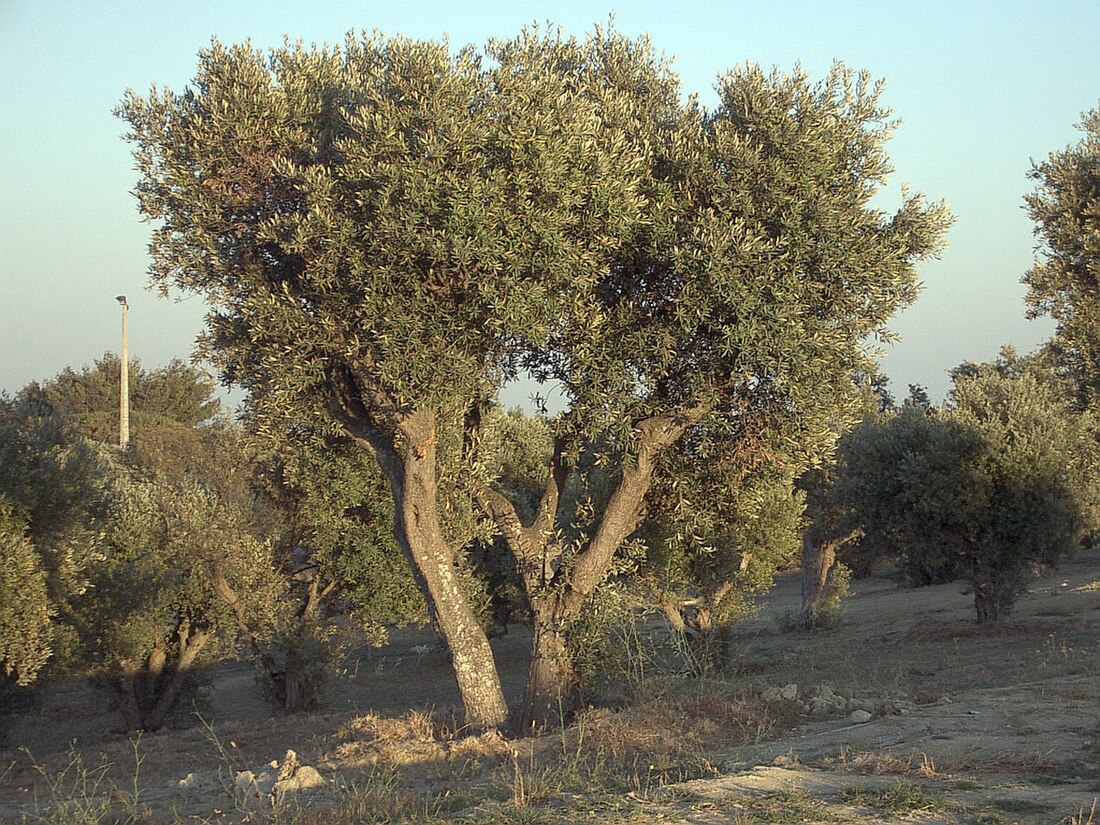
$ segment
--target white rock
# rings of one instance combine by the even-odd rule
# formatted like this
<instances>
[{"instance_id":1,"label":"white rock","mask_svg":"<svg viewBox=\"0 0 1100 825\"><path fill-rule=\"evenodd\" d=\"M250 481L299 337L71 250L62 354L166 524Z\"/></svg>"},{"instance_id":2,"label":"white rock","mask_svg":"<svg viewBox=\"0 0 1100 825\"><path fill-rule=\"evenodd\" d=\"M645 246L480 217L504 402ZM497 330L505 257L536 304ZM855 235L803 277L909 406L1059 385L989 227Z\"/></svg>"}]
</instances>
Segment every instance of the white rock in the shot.
<instances>
[{"instance_id":1,"label":"white rock","mask_svg":"<svg viewBox=\"0 0 1100 825\"><path fill-rule=\"evenodd\" d=\"M872 714L864 709L859 709L852 712L849 716L849 721L855 724L860 724L868 722L872 719Z\"/></svg>"},{"instance_id":2,"label":"white rock","mask_svg":"<svg viewBox=\"0 0 1100 825\"><path fill-rule=\"evenodd\" d=\"M202 791L216 786L216 777L209 773L202 773L196 774L192 772L182 779L177 782L177 788L181 791L185 792L192 791Z\"/></svg>"},{"instance_id":3,"label":"white rock","mask_svg":"<svg viewBox=\"0 0 1100 825\"><path fill-rule=\"evenodd\" d=\"M268 772L262 771L255 773L250 770L237 772L234 782L234 791L236 797L261 797L270 794L275 780Z\"/></svg>"},{"instance_id":4,"label":"white rock","mask_svg":"<svg viewBox=\"0 0 1100 825\"><path fill-rule=\"evenodd\" d=\"M311 766L301 764L296 752L288 749L273 787L273 792L277 797L290 792L295 792L324 786L325 781L318 771Z\"/></svg>"},{"instance_id":5,"label":"white rock","mask_svg":"<svg viewBox=\"0 0 1100 825\"><path fill-rule=\"evenodd\" d=\"M276 780L273 791L278 795L325 786L325 780L313 766L302 765L290 776Z\"/></svg>"}]
</instances>

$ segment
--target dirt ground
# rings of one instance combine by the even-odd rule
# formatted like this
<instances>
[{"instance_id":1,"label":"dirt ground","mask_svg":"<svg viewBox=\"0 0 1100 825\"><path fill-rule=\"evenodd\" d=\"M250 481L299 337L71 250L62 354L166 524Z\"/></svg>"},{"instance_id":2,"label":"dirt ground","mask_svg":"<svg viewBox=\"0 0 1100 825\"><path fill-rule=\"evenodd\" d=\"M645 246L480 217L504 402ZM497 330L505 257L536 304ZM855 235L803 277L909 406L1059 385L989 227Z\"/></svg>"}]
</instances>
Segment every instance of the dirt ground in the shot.
<instances>
[{"instance_id":1,"label":"dirt ground","mask_svg":"<svg viewBox=\"0 0 1100 825\"><path fill-rule=\"evenodd\" d=\"M1100 554L1095 549L1047 577L1034 579L1010 619L999 625L976 626L970 600L959 584L900 591L887 577L854 582L837 627L808 634L791 632L785 619L798 611L798 574L782 576L759 615L738 628L729 687L766 710L753 735L706 740L703 777L604 795L596 806L551 800L561 811L533 821L666 822L832 822L1085 823L1100 792ZM395 631L387 648L361 650L332 681L322 713L274 718L266 711L248 663L229 663L211 671L207 699L177 727L134 739L112 731L118 720L106 711L104 698L79 679L54 687L33 710L0 716L0 822L33 821L67 801L112 797L138 821L231 822L263 820L263 809L241 805L240 771L252 770L258 788L290 749L321 773L326 788L296 796L302 807L332 803L334 790L395 765L422 765L416 780L441 795L476 771L506 768L510 757L519 777L519 748L502 740L470 748L445 733L456 726L457 694L445 659L428 630ZM522 688L528 638L521 627L492 642L511 700ZM421 724L424 736L409 739L408 728Z\"/></svg>"}]
</instances>

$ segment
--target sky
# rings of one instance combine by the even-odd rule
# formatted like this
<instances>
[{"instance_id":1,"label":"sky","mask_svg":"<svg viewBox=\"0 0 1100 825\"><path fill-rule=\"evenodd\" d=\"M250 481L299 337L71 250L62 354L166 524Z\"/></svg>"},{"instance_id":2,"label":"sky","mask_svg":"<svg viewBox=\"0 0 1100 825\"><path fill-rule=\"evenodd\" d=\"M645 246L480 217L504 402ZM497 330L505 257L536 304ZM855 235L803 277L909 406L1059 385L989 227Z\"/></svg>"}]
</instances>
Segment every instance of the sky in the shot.
<instances>
[{"instance_id":1,"label":"sky","mask_svg":"<svg viewBox=\"0 0 1100 825\"><path fill-rule=\"evenodd\" d=\"M0 0L0 389L9 393L120 348L121 311L114 296L128 296L129 352L148 368L190 356L193 340L203 324L204 306L196 296L161 297L147 288L149 225L141 221L132 192L137 177L115 108L128 87L145 94L153 84L181 91L194 75L197 54L212 38L267 48L281 45L284 38L339 44L354 29L481 45L491 36L514 36L524 25L549 21L580 37L613 14L617 30L630 36L648 34L656 48L673 57L685 91L713 105L715 76L746 61L788 70L800 63L813 78L823 78L835 59L887 81L882 100L902 122L887 148L895 169L882 203L898 205L901 185L947 203L956 217L942 259L921 264L922 295L890 324L902 340L885 351L882 364L900 398L910 383L921 384L939 401L949 387L948 371L965 360L988 361L1005 343L1030 352L1053 332L1052 321L1025 319L1025 288L1019 281L1034 260L1036 240L1023 206L1031 164L1078 141L1080 114L1100 104L1100 4L1097 0L832 2L661 0L530 2L523 0L256 1L252 0Z\"/></svg>"}]
</instances>

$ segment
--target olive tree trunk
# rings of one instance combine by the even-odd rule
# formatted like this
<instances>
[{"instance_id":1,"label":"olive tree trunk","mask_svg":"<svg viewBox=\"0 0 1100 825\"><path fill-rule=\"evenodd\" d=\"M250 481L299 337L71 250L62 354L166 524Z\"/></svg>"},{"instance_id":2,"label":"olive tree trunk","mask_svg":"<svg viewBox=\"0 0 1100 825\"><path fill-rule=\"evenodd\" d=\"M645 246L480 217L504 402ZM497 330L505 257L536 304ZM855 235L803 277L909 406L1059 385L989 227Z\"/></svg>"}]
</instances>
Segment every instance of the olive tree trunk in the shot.
<instances>
[{"instance_id":1,"label":"olive tree trunk","mask_svg":"<svg viewBox=\"0 0 1100 825\"><path fill-rule=\"evenodd\" d=\"M351 375L337 373L335 384L337 391L333 411L350 435L374 456L389 483L394 505L394 535L424 596L435 627L447 645L465 713L465 724L478 731L500 727L507 719L508 710L490 643L464 593L454 549L444 539L437 499L436 448L436 416L429 408L403 413L393 412L390 400L375 401L375 406L386 408L394 430L388 433L370 414L359 395L360 389Z\"/></svg>"},{"instance_id":2,"label":"olive tree trunk","mask_svg":"<svg viewBox=\"0 0 1100 825\"><path fill-rule=\"evenodd\" d=\"M178 700L198 656L213 634L207 628L194 628L186 618L178 624L176 632L176 651L170 654L165 643L158 643L142 663L127 661L121 662L121 672L104 680L108 689L116 698L127 732L152 732L161 728Z\"/></svg>"},{"instance_id":3,"label":"olive tree trunk","mask_svg":"<svg viewBox=\"0 0 1100 825\"><path fill-rule=\"evenodd\" d=\"M837 557L835 543L821 539L811 527L803 531L801 558L801 608L797 623L800 628L807 629L813 628L818 624L822 607L828 592L829 578Z\"/></svg>"},{"instance_id":4,"label":"olive tree trunk","mask_svg":"<svg viewBox=\"0 0 1100 825\"><path fill-rule=\"evenodd\" d=\"M514 717L518 729L541 728L568 719L578 705L580 677L569 646L568 627L577 619L596 590L606 579L616 551L642 522L658 456L706 411L700 407L685 415L652 417L635 425L638 448L633 460L623 462L618 481L587 544L568 566L561 565L563 549L556 540L562 492L569 474L562 459L566 444L557 438L539 504L531 524L523 524L513 503L506 496L488 486L478 491L478 499L485 512L494 519L516 560L516 566L531 605L534 632L524 705Z\"/></svg>"}]
</instances>

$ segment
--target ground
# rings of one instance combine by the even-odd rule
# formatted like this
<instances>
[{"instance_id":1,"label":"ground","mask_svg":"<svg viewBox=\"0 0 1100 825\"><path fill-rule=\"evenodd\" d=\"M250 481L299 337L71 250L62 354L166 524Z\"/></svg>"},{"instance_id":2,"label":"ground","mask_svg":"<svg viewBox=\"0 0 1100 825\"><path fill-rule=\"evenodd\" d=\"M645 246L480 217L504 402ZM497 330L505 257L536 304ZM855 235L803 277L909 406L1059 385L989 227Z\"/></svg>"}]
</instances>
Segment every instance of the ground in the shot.
<instances>
[{"instance_id":1,"label":"ground","mask_svg":"<svg viewBox=\"0 0 1100 825\"><path fill-rule=\"evenodd\" d=\"M177 727L135 739L117 733L103 697L78 678L47 691L36 708L2 717L4 748L0 753L0 821L64 822L395 822L399 821L659 823L777 822L1072 823L1100 822L1090 811L1100 793L1100 553L1093 551L1030 585L1011 617L1000 625L975 625L971 602L959 584L903 590L886 577L856 581L836 627L807 634L789 629L798 605L798 574L782 575L759 615L738 628L730 673L719 681L692 682L660 675L644 645L626 657L626 684L605 689L576 724L537 738L463 737L457 727L456 691L445 660L428 631L398 630L384 649L359 649L333 681L322 713L274 718L265 709L247 663L224 664L211 673L209 694ZM517 626L493 644L511 700L522 687L528 636ZM272 791L271 784L290 749L326 781L319 789Z\"/></svg>"}]
</instances>

